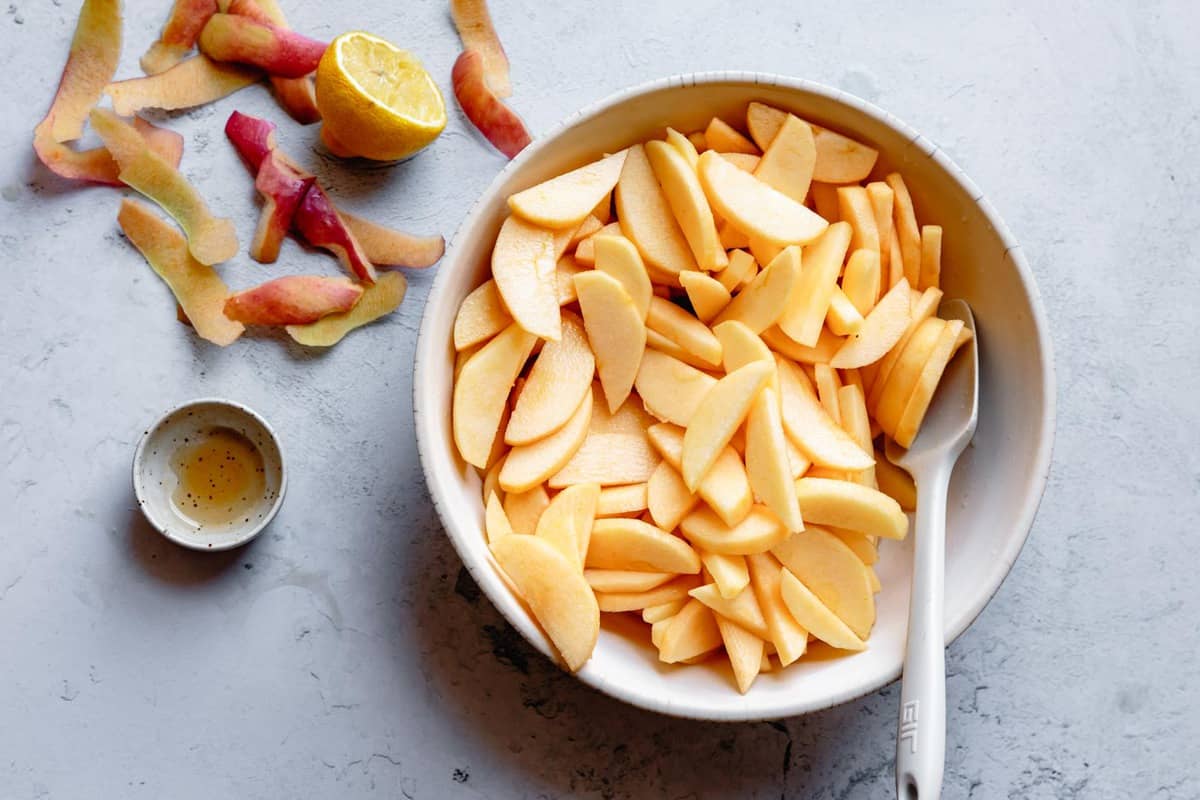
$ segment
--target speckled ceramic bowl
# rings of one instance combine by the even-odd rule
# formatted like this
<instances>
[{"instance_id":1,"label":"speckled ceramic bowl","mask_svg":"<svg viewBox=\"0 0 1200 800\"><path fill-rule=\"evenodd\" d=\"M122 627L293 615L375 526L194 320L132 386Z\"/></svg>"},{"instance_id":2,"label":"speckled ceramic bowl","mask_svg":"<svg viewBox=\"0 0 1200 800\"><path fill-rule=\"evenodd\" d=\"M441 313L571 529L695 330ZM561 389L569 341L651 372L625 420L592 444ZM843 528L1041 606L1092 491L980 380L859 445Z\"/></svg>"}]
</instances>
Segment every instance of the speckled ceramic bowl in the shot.
<instances>
[{"instance_id":1,"label":"speckled ceramic bowl","mask_svg":"<svg viewBox=\"0 0 1200 800\"><path fill-rule=\"evenodd\" d=\"M980 190L933 143L877 107L832 88L797 79L754 73L706 73L669 78L629 89L574 114L529 146L498 175L466 217L441 265L426 306L417 348L414 387L417 442L429 489L447 532L471 574L508 620L537 648L553 658L553 647L497 574L484 538L480 479L454 453L450 415L454 354L451 331L460 301L483 280L509 195L634 142L661 135L667 124L684 131L702 128L713 115L736 119L752 99L775 105L869 143L881 151L881 165L902 171L924 219L945 226L943 289L970 302L978 321L981 364L981 414L974 444L959 461L950 493L945 617L947 642L961 634L987 604L1015 561L1031 527L1050 467L1055 413L1054 375L1047 320L1030 270L1019 247ZM629 703L668 714L714 720L754 720L795 715L838 704L879 688L899 677L905 643L911 544L883 542L878 570L884 589L877 597L878 618L866 652L832 660L803 660L785 670L761 675L745 697L738 694L722 658L697 668L661 665L649 643L630 637L617 615L606 615L595 654L577 676L586 683Z\"/></svg>"}]
</instances>

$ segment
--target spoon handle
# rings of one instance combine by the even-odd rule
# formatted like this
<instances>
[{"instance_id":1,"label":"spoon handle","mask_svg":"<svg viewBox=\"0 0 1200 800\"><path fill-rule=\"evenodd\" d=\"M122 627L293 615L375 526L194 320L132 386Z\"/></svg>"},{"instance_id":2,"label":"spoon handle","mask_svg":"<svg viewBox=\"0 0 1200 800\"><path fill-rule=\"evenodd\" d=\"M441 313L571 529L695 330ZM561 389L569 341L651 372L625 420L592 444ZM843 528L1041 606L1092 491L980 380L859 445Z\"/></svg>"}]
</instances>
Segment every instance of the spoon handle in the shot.
<instances>
[{"instance_id":1,"label":"spoon handle","mask_svg":"<svg viewBox=\"0 0 1200 800\"><path fill-rule=\"evenodd\" d=\"M897 743L896 772L897 797L903 800L937 800L941 794L945 758L946 718L944 615L945 529L947 495L952 465L944 465L919 476L913 563L913 574Z\"/></svg>"}]
</instances>

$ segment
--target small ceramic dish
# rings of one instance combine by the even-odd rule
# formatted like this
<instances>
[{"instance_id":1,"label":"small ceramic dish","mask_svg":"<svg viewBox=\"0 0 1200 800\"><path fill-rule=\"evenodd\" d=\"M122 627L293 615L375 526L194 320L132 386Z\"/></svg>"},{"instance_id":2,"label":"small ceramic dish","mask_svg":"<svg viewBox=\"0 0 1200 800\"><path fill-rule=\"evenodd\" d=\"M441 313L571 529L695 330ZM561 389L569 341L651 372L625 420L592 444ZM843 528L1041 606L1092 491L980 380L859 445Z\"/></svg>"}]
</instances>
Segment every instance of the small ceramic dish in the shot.
<instances>
[{"instance_id":1,"label":"small ceramic dish","mask_svg":"<svg viewBox=\"0 0 1200 800\"><path fill-rule=\"evenodd\" d=\"M909 126L879 108L843 92L808 81L762 73L716 72L677 76L628 89L576 113L528 146L498 175L465 218L439 268L427 301L417 345L413 385L416 438L431 497L451 540L473 578L512 625L538 649L554 659L554 647L501 578L484 537L480 477L460 460L453 442L450 413L455 357L451 333L461 300L487 277L492 249L511 194L638 141L661 136L668 124L683 132L704 128L714 115L737 121L754 99L781 108L872 145L880 151L879 174L894 168L903 174L924 220L945 225L943 288L947 297L968 300L978 322L981 384L979 425L973 443L958 463L950 489L946 562L945 631L947 644L959 636L983 609L1016 560L1033 522L1049 471L1055 419L1055 387L1049 328L1031 270L1020 247L984 195L946 154ZM698 667L660 664L643 626L619 614L603 614L599 641L591 659L577 674L578 679L621 700L662 713L711 720L755 720L797 715L838 704L878 689L899 676L903 660L911 573L911 535L906 542L882 542L877 570L884 590L877 596L877 620L866 651L841 658L806 658L786 669L761 675L744 697L736 691L724 659L711 659Z\"/></svg>"},{"instance_id":2,"label":"small ceramic dish","mask_svg":"<svg viewBox=\"0 0 1200 800\"><path fill-rule=\"evenodd\" d=\"M192 549L207 551L225 550L241 546L254 538L273 520L285 497L287 477L279 441L268 423L248 407L225 399L207 398L188 402L169 411L141 436L133 460L133 487L140 509L152 526L171 541ZM204 506L185 491L194 483L205 485L205 490L230 494L228 507ZM237 483L228 477L236 471ZM251 491L233 491L245 487Z\"/></svg>"}]
</instances>

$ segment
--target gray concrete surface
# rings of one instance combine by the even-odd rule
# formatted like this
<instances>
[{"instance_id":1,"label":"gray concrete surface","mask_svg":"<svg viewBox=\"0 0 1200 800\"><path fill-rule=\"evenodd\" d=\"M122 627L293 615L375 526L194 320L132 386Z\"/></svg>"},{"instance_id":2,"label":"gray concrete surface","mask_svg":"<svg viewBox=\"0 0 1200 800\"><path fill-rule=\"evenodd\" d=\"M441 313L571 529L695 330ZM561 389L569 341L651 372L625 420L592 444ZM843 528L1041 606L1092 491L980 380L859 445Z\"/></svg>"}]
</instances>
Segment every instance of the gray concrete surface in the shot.
<instances>
[{"instance_id":1,"label":"gray concrete surface","mask_svg":"<svg viewBox=\"0 0 1200 800\"><path fill-rule=\"evenodd\" d=\"M0 221L0 787L1 798L710 798L888 798L897 689L782 724L713 725L671 720L625 707L564 677L516 637L465 576L432 511L415 457L410 401L412 347L430 275L415 274L402 312L324 355L310 355L278 338L245 339L224 352L195 340L176 322L167 292L115 228L118 190L67 186L33 161L29 133L51 99L79 0L13 0L1 14ZM564 4L495 0L495 15L513 65L514 105L537 132L575 108L625 86L678 71L733 68L790 73L842 87L888 108L948 150L999 207L1031 259L1051 318L1058 359L1060 414L1054 471L1030 542L996 599L950 651L947 798L1197 798L1200 794L1195 522L1200 518L1200 345L1197 340L1200 50L1193 43L1200 16L1189 2L955 3L732 4L728 2ZM128 466L137 435L168 405L213 393L241 399L269 417L287 444L293 484L279 519L254 546L223 556L197 556L165 543L142 522L130 496ZM449 129L431 150L401 166L356 173L313 149L316 132L283 123L281 139L350 207L408 229L452 233L463 213L502 164L452 108ZM443 2L335 4L285 1L296 27L323 38L361 26L416 50L446 91L458 44ZM220 130L231 108L282 118L263 87L251 87L231 99L169 119L188 139L183 168L248 241L257 215L251 183ZM129 0L122 74L128 76L165 17L166 0ZM336 271L331 264L288 243L282 265L262 268L241 255L224 269L238 287L290 270Z\"/></svg>"}]
</instances>

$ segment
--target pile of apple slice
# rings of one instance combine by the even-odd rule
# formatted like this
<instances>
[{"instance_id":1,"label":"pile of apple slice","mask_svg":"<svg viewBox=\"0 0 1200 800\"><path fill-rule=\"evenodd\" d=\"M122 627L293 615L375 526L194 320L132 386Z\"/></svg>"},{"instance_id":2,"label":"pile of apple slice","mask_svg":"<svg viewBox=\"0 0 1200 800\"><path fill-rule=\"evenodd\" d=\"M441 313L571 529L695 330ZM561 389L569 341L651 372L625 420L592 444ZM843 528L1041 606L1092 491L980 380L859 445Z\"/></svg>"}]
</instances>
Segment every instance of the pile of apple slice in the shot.
<instances>
[{"instance_id":1,"label":"pile of apple slice","mask_svg":"<svg viewBox=\"0 0 1200 800\"><path fill-rule=\"evenodd\" d=\"M491 256L491 277L463 301L454 328L453 434L458 453L482 475L483 527L497 567L552 640L568 668L578 671L594 651L602 612L639 615L662 662L689 664L723 651L743 693L759 673L789 665L804 656L813 640L840 651L863 651L875 620L877 542L905 537L916 494L907 476L876 453L881 435L910 445L949 358L969 338L959 322L938 319L941 228L917 225L912 199L899 173L881 174L875 149L779 109L751 102L743 131L723 118L687 135L668 128L665 138L635 145L513 195Z\"/></svg>"}]
</instances>

